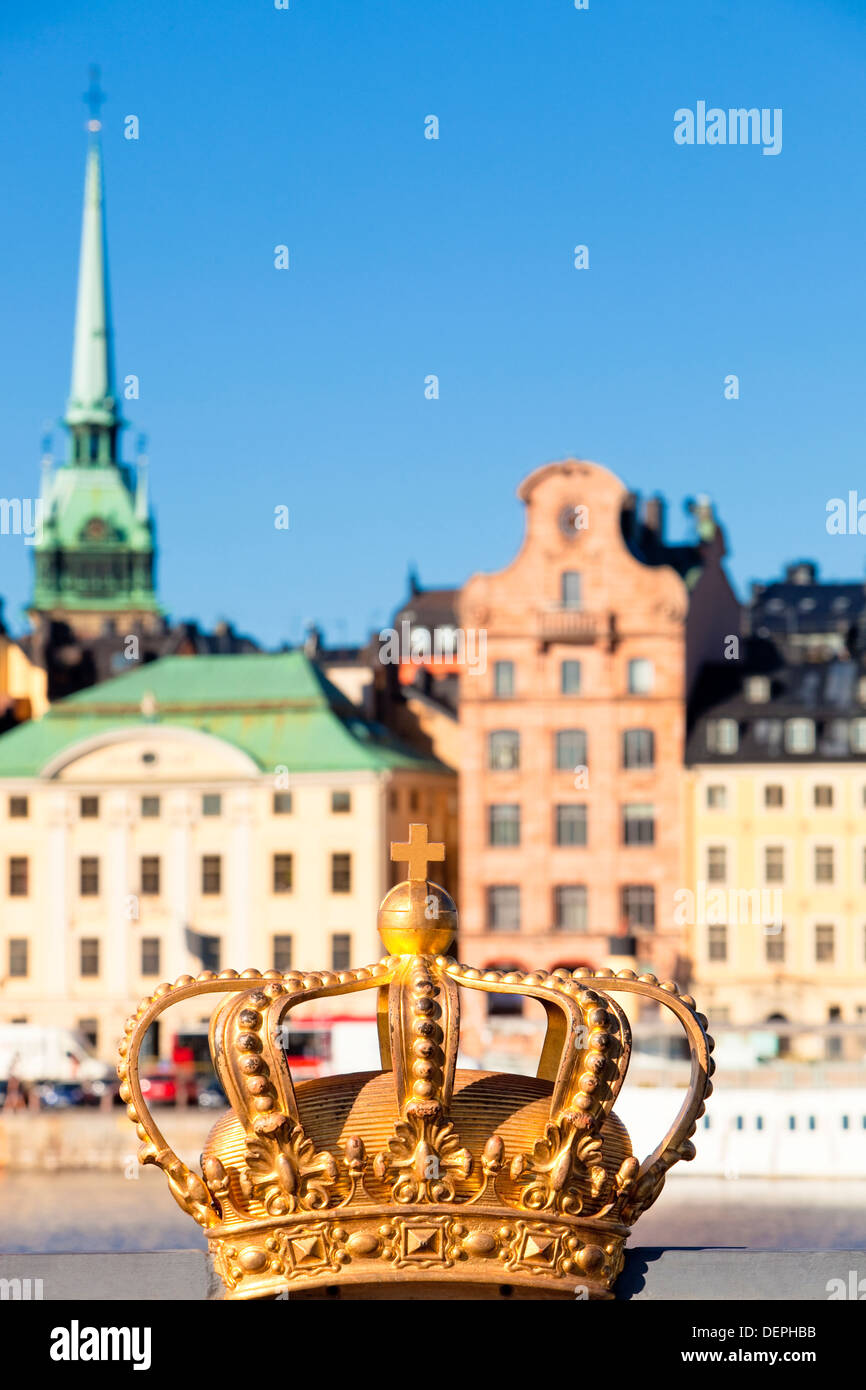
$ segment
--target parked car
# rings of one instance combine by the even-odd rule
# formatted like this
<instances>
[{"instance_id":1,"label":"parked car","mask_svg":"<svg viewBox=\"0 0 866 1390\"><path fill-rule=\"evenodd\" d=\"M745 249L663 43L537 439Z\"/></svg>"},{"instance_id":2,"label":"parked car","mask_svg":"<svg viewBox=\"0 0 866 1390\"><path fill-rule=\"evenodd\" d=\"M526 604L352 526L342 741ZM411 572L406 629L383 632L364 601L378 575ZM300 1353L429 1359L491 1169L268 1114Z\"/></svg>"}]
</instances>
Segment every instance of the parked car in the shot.
<instances>
[{"instance_id":1,"label":"parked car","mask_svg":"<svg viewBox=\"0 0 866 1390\"><path fill-rule=\"evenodd\" d=\"M156 1104L177 1104L177 1086L175 1073L161 1066L141 1076L141 1088L144 1099L149 1105Z\"/></svg>"},{"instance_id":2,"label":"parked car","mask_svg":"<svg viewBox=\"0 0 866 1390\"><path fill-rule=\"evenodd\" d=\"M204 1078L199 1082L197 1098L198 1107L214 1109L222 1109L228 1107L228 1100L222 1087L216 1076L212 1075L210 1077Z\"/></svg>"},{"instance_id":3,"label":"parked car","mask_svg":"<svg viewBox=\"0 0 866 1390\"><path fill-rule=\"evenodd\" d=\"M35 1090L39 1100L40 1108L55 1110L68 1108L82 1104L84 1100L84 1089L78 1082L47 1082L36 1084Z\"/></svg>"}]
</instances>

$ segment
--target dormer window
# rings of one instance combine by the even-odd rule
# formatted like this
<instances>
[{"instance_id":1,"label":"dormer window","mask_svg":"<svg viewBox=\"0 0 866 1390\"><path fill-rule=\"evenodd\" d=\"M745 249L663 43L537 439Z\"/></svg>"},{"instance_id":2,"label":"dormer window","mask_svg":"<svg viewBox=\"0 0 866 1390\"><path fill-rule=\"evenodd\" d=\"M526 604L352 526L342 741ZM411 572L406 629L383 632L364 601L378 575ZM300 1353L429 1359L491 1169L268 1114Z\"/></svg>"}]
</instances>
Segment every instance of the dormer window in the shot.
<instances>
[{"instance_id":1,"label":"dormer window","mask_svg":"<svg viewBox=\"0 0 866 1390\"><path fill-rule=\"evenodd\" d=\"M730 718L720 718L707 721L706 732L707 748L709 752L728 755L734 754L738 751L739 735L738 721Z\"/></svg>"},{"instance_id":2,"label":"dormer window","mask_svg":"<svg viewBox=\"0 0 866 1390\"><path fill-rule=\"evenodd\" d=\"M754 675L747 678L745 684L745 693L747 700L751 703L763 703L768 701L770 697L770 681L768 677L763 675Z\"/></svg>"},{"instance_id":3,"label":"dormer window","mask_svg":"<svg viewBox=\"0 0 866 1390\"><path fill-rule=\"evenodd\" d=\"M791 719L786 721L785 728L785 747L787 752L799 754L809 754L815 751L815 728L814 721L810 719Z\"/></svg>"}]
</instances>

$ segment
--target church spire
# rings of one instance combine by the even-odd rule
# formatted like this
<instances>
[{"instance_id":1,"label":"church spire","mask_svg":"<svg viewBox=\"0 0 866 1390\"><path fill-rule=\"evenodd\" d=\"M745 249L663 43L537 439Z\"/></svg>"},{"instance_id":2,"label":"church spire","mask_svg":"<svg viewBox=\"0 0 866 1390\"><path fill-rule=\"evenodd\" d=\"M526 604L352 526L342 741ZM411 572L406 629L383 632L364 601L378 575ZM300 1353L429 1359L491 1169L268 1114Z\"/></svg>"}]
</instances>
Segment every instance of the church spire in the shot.
<instances>
[{"instance_id":1,"label":"church spire","mask_svg":"<svg viewBox=\"0 0 866 1390\"><path fill-rule=\"evenodd\" d=\"M80 255L71 387L65 423L74 431L79 426L93 426L115 432L120 423L114 393L113 350L109 300L104 211L99 109L104 99L98 83L98 68L91 70L91 86L85 96L90 112Z\"/></svg>"},{"instance_id":2,"label":"church spire","mask_svg":"<svg viewBox=\"0 0 866 1390\"><path fill-rule=\"evenodd\" d=\"M98 110L103 98L98 85L98 70L91 69L91 90L86 94L90 115L71 393L66 415L71 444L68 460L56 469L48 462L43 467L42 499L44 512L42 535L34 543L35 582L30 614L35 623L61 621L83 640L98 635L108 616L126 633L140 622L150 629L162 619L155 588L155 527L149 508L146 461L141 459L136 487L131 468L122 463L117 439L123 425L114 395L111 325L108 294Z\"/></svg>"}]
</instances>

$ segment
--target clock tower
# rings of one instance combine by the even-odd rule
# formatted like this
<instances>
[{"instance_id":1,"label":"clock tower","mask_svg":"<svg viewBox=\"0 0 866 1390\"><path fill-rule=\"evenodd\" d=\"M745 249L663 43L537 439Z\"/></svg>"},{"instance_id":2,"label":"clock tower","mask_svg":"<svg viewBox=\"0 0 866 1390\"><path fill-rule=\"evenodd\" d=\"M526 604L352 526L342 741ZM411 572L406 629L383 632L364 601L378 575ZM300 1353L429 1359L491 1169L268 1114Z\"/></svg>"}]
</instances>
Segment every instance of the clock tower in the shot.
<instances>
[{"instance_id":1,"label":"clock tower","mask_svg":"<svg viewBox=\"0 0 866 1390\"><path fill-rule=\"evenodd\" d=\"M106 251L102 157L98 111L102 98L95 81L87 95L90 113L71 386L64 423L69 433L68 459L55 469L50 458L43 463L40 524L36 528L34 591L29 613L37 633L60 621L82 640L103 633L108 618L116 632L158 630L163 623L154 585L155 546L154 525L148 502L146 466L141 460L136 470L120 461L119 436L124 427L116 397Z\"/></svg>"}]
</instances>

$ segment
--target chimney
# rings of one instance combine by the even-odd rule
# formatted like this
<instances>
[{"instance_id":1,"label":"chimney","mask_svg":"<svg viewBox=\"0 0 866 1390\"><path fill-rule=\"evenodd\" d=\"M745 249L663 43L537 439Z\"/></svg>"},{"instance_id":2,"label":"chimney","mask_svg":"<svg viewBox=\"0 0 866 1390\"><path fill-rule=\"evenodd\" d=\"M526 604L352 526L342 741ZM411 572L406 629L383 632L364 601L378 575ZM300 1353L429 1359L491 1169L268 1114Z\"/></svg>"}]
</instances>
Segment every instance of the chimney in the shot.
<instances>
[{"instance_id":1,"label":"chimney","mask_svg":"<svg viewBox=\"0 0 866 1390\"><path fill-rule=\"evenodd\" d=\"M653 533L659 543L663 543L664 537L666 514L666 505L663 497L659 494L655 494L647 499L644 505L643 517L644 525L647 531Z\"/></svg>"},{"instance_id":2,"label":"chimney","mask_svg":"<svg viewBox=\"0 0 866 1390\"><path fill-rule=\"evenodd\" d=\"M630 490L623 501L621 512L621 527L623 535L627 543L634 541L636 536L636 528L639 499L639 494Z\"/></svg>"},{"instance_id":3,"label":"chimney","mask_svg":"<svg viewBox=\"0 0 866 1390\"><path fill-rule=\"evenodd\" d=\"M785 574L786 582L798 585L810 585L817 582L818 567L814 561L801 561L786 567Z\"/></svg>"}]
</instances>

